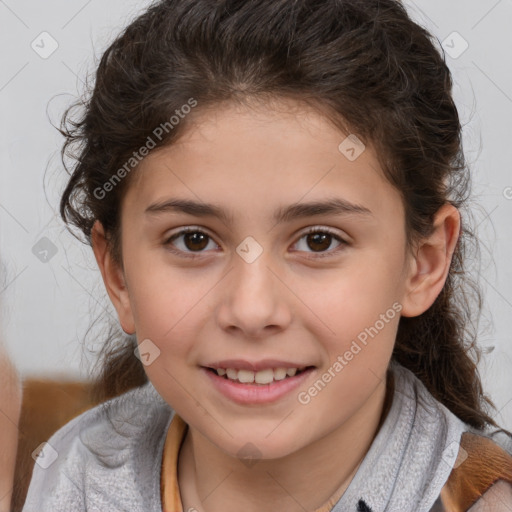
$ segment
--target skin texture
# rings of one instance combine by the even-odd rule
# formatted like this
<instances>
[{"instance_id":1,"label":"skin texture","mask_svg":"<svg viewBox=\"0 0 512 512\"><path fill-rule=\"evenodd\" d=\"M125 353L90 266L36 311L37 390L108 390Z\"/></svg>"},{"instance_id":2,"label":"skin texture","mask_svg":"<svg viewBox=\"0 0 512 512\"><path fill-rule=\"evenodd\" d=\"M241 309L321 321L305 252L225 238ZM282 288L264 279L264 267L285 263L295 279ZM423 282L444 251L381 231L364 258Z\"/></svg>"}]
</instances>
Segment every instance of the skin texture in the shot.
<instances>
[{"instance_id":1,"label":"skin texture","mask_svg":"<svg viewBox=\"0 0 512 512\"><path fill-rule=\"evenodd\" d=\"M18 424L21 406L21 388L19 378L4 349L0 340L0 453L0 512L6 512L10 511L10 507L18 439Z\"/></svg>"},{"instance_id":2,"label":"skin texture","mask_svg":"<svg viewBox=\"0 0 512 512\"><path fill-rule=\"evenodd\" d=\"M385 399L386 373L395 340L400 314L395 315L310 403L303 405L297 399L298 392L306 390L346 351L361 332L371 326L397 302L404 316L416 316L429 308L443 287L460 228L459 212L449 204L439 209L433 234L410 252L406 251L404 211L399 192L386 181L370 144L356 160L350 162L337 148L346 137L320 113L291 100L282 99L270 105L237 106L230 104L199 113L178 143L150 154L140 165L122 203L122 270L110 257L101 223L94 224L93 247L107 289L125 332L137 334L138 343L148 338L160 349L160 355L145 369L157 390L190 426L179 459L179 477L184 511L191 507L201 511L312 510L322 505L339 487L346 488L375 436ZM269 405L238 405L217 392L199 367L230 357L253 361L271 357L317 367L302 388ZM335 197L370 208L372 215L352 214L311 216L277 224L271 219L275 209L292 204L324 200ZM233 216L230 221L171 212L145 215L147 206L174 197L221 205ZM235 250L248 235L254 238L264 251L249 264ZM328 228L348 244L329 238L321 250L305 236L306 228L315 226L320 233ZM203 246L182 236L169 243L169 238L185 226L194 226L209 236ZM259 461L251 467L239 460L236 453L249 442L257 448Z\"/></svg>"}]
</instances>

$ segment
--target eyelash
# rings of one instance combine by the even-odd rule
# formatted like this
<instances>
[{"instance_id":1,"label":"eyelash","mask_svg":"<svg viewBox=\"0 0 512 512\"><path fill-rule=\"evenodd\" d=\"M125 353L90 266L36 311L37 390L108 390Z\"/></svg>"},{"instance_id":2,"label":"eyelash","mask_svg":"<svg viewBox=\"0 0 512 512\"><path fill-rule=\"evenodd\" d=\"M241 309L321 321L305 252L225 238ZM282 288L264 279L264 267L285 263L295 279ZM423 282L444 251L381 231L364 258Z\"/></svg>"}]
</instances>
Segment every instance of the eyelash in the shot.
<instances>
[{"instance_id":1,"label":"eyelash","mask_svg":"<svg viewBox=\"0 0 512 512\"><path fill-rule=\"evenodd\" d=\"M183 229L172 235L164 241L163 245L167 247L169 251L181 257L193 259L201 257L204 251L195 252L188 252L172 247L171 242L183 235L189 233L198 233L206 235L210 240L214 240L209 234L198 227L191 226ZM348 243L332 230L328 228L313 226L301 234L296 243L306 236L313 233L319 233L331 235L336 241L340 242L340 245L336 248L330 251L318 252L310 251L315 256L309 256L306 258L314 259L330 257L342 250ZM293 251L297 253L302 251Z\"/></svg>"}]
</instances>

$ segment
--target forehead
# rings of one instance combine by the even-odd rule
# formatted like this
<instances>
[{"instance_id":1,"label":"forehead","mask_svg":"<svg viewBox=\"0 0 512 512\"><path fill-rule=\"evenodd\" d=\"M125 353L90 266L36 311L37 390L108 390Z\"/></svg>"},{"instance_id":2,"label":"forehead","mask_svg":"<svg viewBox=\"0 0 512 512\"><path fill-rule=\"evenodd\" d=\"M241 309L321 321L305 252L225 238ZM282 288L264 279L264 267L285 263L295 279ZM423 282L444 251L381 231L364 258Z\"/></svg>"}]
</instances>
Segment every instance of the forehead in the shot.
<instances>
[{"instance_id":1,"label":"forehead","mask_svg":"<svg viewBox=\"0 0 512 512\"><path fill-rule=\"evenodd\" d=\"M377 215L402 213L400 194L385 178L373 148L370 144L364 146L349 134L343 133L318 111L293 102L284 100L271 105L245 106L226 104L219 108L195 111L192 121L178 141L151 153L139 164L134 181L125 198L126 206L139 212L158 201L163 201L168 197L181 197L201 202L225 205L226 214L233 216L274 216L277 205L282 205L338 197L352 203L363 205Z\"/></svg>"}]
</instances>

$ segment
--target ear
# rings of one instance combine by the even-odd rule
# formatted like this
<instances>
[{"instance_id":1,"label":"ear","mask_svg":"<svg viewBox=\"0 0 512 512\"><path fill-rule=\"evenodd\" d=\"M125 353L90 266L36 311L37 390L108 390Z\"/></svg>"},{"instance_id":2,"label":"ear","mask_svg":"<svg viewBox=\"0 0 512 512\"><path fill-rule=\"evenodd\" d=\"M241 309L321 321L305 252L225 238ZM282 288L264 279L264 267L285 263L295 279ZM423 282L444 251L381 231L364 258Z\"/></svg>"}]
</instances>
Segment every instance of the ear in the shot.
<instances>
[{"instance_id":1,"label":"ear","mask_svg":"<svg viewBox=\"0 0 512 512\"><path fill-rule=\"evenodd\" d=\"M460 233L460 214L457 208L450 204L444 204L437 212L434 218L434 228L431 235L419 243L415 250L416 254L412 259L408 277L405 283L406 287L402 303L403 307L401 314L406 317L418 316L427 310L434 302L440 293L445 283L449 270L452 258Z\"/></svg>"},{"instance_id":2,"label":"ear","mask_svg":"<svg viewBox=\"0 0 512 512\"><path fill-rule=\"evenodd\" d=\"M135 334L135 325L128 290L126 286L125 277L123 272L119 265L114 260L108 245L103 226L99 221L95 221L91 233L91 238L93 250L99 268L108 294L117 312L122 329L128 334Z\"/></svg>"}]
</instances>

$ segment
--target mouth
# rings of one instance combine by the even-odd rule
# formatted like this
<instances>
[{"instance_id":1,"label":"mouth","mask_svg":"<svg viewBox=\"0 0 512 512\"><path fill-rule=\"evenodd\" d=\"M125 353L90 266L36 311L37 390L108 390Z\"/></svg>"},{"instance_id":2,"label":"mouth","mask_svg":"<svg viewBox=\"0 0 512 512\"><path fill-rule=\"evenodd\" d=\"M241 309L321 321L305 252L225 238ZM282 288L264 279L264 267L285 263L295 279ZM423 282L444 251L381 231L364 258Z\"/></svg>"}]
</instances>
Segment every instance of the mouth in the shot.
<instances>
[{"instance_id":1,"label":"mouth","mask_svg":"<svg viewBox=\"0 0 512 512\"><path fill-rule=\"evenodd\" d=\"M221 368L203 367L208 371L216 376L226 380L241 384L265 386L277 382L286 380L300 375L314 368L314 366L304 366L300 367L292 367L288 368L282 367L272 368L268 368L257 371L233 368Z\"/></svg>"},{"instance_id":2,"label":"mouth","mask_svg":"<svg viewBox=\"0 0 512 512\"><path fill-rule=\"evenodd\" d=\"M227 367L207 367L201 366L201 370L208 379L213 389L229 400L243 406L261 406L277 402L293 395L300 386L306 385L307 381L313 377L317 370L317 366L305 366L291 367L278 366L274 368L263 368L257 371Z\"/></svg>"}]
</instances>

